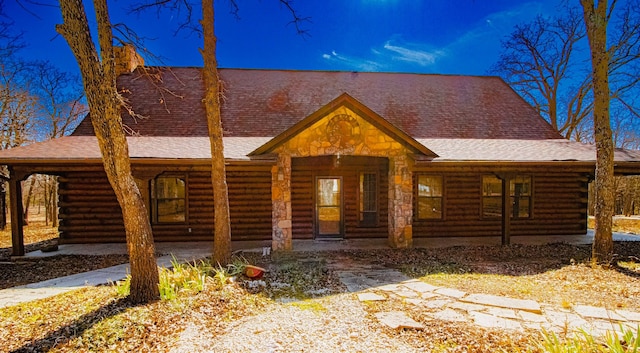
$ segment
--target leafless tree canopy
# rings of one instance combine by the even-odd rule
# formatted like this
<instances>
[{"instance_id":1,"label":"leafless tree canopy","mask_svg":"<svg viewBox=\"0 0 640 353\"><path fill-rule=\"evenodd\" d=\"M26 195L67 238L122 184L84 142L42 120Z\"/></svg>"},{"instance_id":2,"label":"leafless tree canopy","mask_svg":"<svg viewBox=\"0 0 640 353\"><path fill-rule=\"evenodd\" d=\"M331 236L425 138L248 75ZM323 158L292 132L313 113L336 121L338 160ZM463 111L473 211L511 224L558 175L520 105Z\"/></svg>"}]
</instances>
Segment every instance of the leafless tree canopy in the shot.
<instances>
[{"instance_id":1,"label":"leafless tree canopy","mask_svg":"<svg viewBox=\"0 0 640 353\"><path fill-rule=\"evenodd\" d=\"M567 138L582 141L593 141L593 105L592 74L589 65L588 45L582 11L571 7L564 7L558 16L552 17L539 16L532 22L520 25L503 41L503 52L499 60L492 68L492 72L499 74L509 83L527 100L562 134ZM625 7L620 7L610 14L608 49L610 59L608 72L611 91L612 116L620 122L619 126L638 126L638 94L640 90L638 83L640 71L640 10L640 2L633 0ZM635 128L633 133L623 132L616 134L618 146L628 142L629 137L637 135L640 128Z\"/></svg>"}]
</instances>

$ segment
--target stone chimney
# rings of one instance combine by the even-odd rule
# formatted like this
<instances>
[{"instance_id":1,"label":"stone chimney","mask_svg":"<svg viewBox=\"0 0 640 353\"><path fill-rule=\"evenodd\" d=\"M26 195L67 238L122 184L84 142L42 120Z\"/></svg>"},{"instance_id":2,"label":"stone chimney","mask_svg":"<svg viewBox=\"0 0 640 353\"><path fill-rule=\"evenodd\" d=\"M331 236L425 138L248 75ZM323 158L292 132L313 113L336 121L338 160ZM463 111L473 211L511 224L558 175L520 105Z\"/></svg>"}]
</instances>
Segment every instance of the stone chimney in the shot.
<instances>
[{"instance_id":1,"label":"stone chimney","mask_svg":"<svg viewBox=\"0 0 640 353\"><path fill-rule=\"evenodd\" d=\"M123 46L114 46L113 50L114 50L115 61L116 71L116 76L123 74L130 73L134 71L138 66L144 66L144 60L136 51L135 46L127 44Z\"/></svg>"}]
</instances>

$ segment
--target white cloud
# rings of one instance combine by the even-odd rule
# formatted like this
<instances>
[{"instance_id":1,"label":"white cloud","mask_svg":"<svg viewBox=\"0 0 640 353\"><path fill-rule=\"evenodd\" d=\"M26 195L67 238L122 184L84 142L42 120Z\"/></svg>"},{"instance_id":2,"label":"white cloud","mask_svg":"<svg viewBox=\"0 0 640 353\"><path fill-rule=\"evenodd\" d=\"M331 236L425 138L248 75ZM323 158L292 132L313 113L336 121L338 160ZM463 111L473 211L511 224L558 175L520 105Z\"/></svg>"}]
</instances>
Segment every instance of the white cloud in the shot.
<instances>
[{"instance_id":1,"label":"white cloud","mask_svg":"<svg viewBox=\"0 0 640 353\"><path fill-rule=\"evenodd\" d=\"M326 54L326 53L322 55L323 59L330 61L339 66L345 66L347 69L361 71L379 71L385 68L378 62L362 58L352 57L339 54L334 50L330 54Z\"/></svg>"},{"instance_id":2,"label":"white cloud","mask_svg":"<svg viewBox=\"0 0 640 353\"><path fill-rule=\"evenodd\" d=\"M326 53L322 55L323 59L333 62L336 66L346 67L346 69L362 71L408 71L415 70L416 66L424 68L435 64L439 59L445 55L442 50L427 50L424 45L403 43L396 40L389 40L381 45L371 48L372 57L361 57L338 54L335 50L328 54Z\"/></svg>"},{"instance_id":3,"label":"white cloud","mask_svg":"<svg viewBox=\"0 0 640 353\"><path fill-rule=\"evenodd\" d=\"M416 64L420 66L429 66L435 64L440 57L444 56L444 52L440 50L432 50L432 51L420 49L419 46L413 45L395 45L390 42L392 41L388 41L384 44L383 48L390 52L391 52L390 58L394 60L398 60ZM384 53L380 52L380 54L385 55Z\"/></svg>"},{"instance_id":4,"label":"white cloud","mask_svg":"<svg viewBox=\"0 0 640 353\"><path fill-rule=\"evenodd\" d=\"M410 42L403 40L400 35L396 35L377 45L370 48L370 55L355 56L339 54L335 51L322 55L323 59L328 61L341 70L416 72L462 73L471 74L482 74L497 58L500 48L500 38L512 31L514 24L528 22L537 14L547 9L538 1L529 1L488 15L469 27L463 32L446 43L436 46L429 43L426 37L423 42L416 41Z\"/></svg>"}]
</instances>

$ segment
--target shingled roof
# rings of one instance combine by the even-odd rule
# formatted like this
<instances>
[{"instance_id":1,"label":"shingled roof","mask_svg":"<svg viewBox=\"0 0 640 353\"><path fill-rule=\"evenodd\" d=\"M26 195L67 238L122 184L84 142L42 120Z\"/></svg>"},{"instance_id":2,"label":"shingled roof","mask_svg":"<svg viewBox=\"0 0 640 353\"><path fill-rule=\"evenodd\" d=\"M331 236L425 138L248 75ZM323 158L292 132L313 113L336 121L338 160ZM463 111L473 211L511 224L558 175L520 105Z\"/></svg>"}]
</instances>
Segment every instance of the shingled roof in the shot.
<instances>
[{"instance_id":1,"label":"shingled roof","mask_svg":"<svg viewBox=\"0 0 640 353\"><path fill-rule=\"evenodd\" d=\"M563 138L499 77L462 76L386 73L299 71L236 69L220 69L224 95L222 114L225 137L272 137L281 133L344 93L350 95L398 128L415 138L524 139L531 140ZM135 112L147 118L141 119L124 118L125 124L141 136L208 136L202 100L204 89L200 68L141 68L130 74L119 76L118 83L121 91L130 102ZM94 135L88 118L84 120L72 135Z\"/></svg>"},{"instance_id":2,"label":"shingled roof","mask_svg":"<svg viewBox=\"0 0 640 353\"><path fill-rule=\"evenodd\" d=\"M438 157L433 162L548 162L557 161L594 163L596 155L594 146L561 139L537 140L469 139L419 139L418 142L437 153ZM45 164L53 162L66 164L89 163L100 163L101 155L95 136L68 136L16 148L0 151L0 164ZM192 163L210 163L210 146L208 137L128 137L130 155L133 160L187 160ZM249 153L269 141L269 137L224 137L225 158L232 161L247 161ZM637 165L640 160L640 151L615 149L615 163L630 163Z\"/></svg>"}]
</instances>

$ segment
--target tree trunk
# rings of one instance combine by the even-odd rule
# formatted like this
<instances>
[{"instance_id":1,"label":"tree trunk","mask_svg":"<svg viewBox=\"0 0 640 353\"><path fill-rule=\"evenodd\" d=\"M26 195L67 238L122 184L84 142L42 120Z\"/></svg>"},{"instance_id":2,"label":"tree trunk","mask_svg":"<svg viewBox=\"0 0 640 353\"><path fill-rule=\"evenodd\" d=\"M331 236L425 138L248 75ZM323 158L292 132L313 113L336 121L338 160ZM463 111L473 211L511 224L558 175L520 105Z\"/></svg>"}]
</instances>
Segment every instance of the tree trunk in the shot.
<instances>
[{"instance_id":1,"label":"tree trunk","mask_svg":"<svg viewBox=\"0 0 640 353\"><path fill-rule=\"evenodd\" d=\"M610 94L608 78L609 66L609 57L607 49L607 6L608 0L597 0L597 8L593 0L581 0L591 53L594 100L594 131L596 146L595 197L595 233L592 251L592 262L597 263L609 263L613 257L612 219L614 211L614 148L610 124L609 107Z\"/></svg>"},{"instance_id":2,"label":"tree trunk","mask_svg":"<svg viewBox=\"0 0 640 353\"><path fill-rule=\"evenodd\" d=\"M50 205L49 203L50 210L50 214L49 212L52 227L58 227L58 180L57 176L51 176L50 195Z\"/></svg>"},{"instance_id":3,"label":"tree trunk","mask_svg":"<svg viewBox=\"0 0 640 353\"><path fill-rule=\"evenodd\" d=\"M49 215L50 217L49 209L50 197L49 180L48 176L45 176L43 183L43 187L44 191L43 193L45 209L45 226L49 226Z\"/></svg>"},{"instance_id":4,"label":"tree trunk","mask_svg":"<svg viewBox=\"0 0 640 353\"><path fill-rule=\"evenodd\" d=\"M28 179L30 180L28 190L25 199L24 203L23 201L24 207L24 225L28 225L28 219L29 209L31 204L31 200L33 192L33 189L36 181L36 177L37 176L33 175Z\"/></svg>"},{"instance_id":5,"label":"tree trunk","mask_svg":"<svg viewBox=\"0 0 640 353\"><path fill-rule=\"evenodd\" d=\"M105 171L122 210L131 270L130 300L134 303L145 303L159 298L159 279L152 233L147 211L142 197L132 175L126 138L123 130L120 112L120 100L116 90L116 81L115 64L112 45L113 41L106 0L94 0L98 30L98 40L100 48L100 57L92 40L82 0L60 0L60 6L64 22L56 28L68 43L80 67L92 122L101 152Z\"/></svg>"},{"instance_id":6,"label":"tree trunk","mask_svg":"<svg viewBox=\"0 0 640 353\"><path fill-rule=\"evenodd\" d=\"M7 220L6 193L6 183L4 180L0 180L0 230L6 230Z\"/></svg>"},{"instance_id":7,"label":"tree trunk","mask_svg":"<svg viewBox=\"0 0 640 353\"><path fill-rule=\"evenodd\" d=\"M212 183L214 199L214 237L213 262L225 265L229 262L231 254L231 239L229 206L223 146L223 134L220 110L220 83L217 68L215 27L214 22L214 7L213 0L202 0L203 19L201 23L204 35L204 48L201 52L204 62L204 81L206 89L205 98L205 106L211 147L212 167Z\"/></svg>"}]
</instances>

